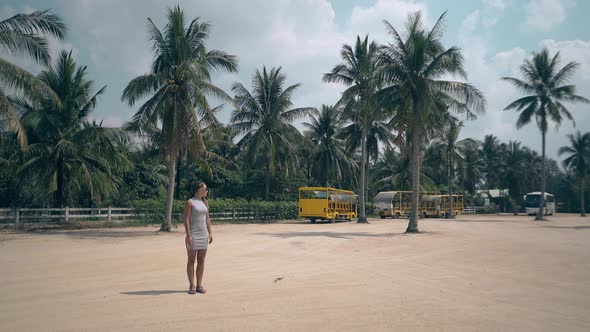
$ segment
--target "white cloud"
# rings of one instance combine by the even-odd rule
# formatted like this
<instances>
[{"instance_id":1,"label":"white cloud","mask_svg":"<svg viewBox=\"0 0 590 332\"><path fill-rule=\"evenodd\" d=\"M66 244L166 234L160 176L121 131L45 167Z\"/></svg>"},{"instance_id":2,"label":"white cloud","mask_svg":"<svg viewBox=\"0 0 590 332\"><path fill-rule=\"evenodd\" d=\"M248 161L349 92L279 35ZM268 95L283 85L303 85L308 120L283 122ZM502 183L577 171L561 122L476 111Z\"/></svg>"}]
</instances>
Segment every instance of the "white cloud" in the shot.
<instances>
[{"instance_id":1,"label":"white cloud","mask_svg":"<svg viewBox=\"0 0 590 332\"><path fill-rule=\"evenodd\" d=\"M151 46L147 38L147 17L151 17L161 30L166 23L166 9L179 3L189 20L198 16L213 24L208 47L223 50L238 56L241 72L233 74L221 73L214 76L214 82L231 94L230 86L237 80L249 88L254 70L263 67L282 66L287 76L287 84L302 83L302 87L294 94L295 106L319 106L324 103L334 104L345 87L339 84L326 84L321 81L322 74L341 61L339 54L342 43L353 44L356 36L369 34L370 39L382 42L390 41L382 22L385 18L402 33L409 12L422 11L426 25L432 25L428 6L422 2L411 0L377 0L370 6L354 6L349 17L341 26L335 22L336 13L329 0L186 1L132 0L127 1L57 0L61 5L60 13L71 29L67 37L82 40L85 45L82 51L90 60L89 69L97 85L108 84L108 90L93 117L104 120L105 125L117 125L127 120L134 111L118 101L121 91L130 79L149 70L152 57ZM458 41L453 43L461 47L470 81L486 94L489 110L477 120L466 124L463 135L482 139L484 134L494 133L502 140L518 140L535 149L540 150L540 136L534 123L520 130L515 129L516 112L503 112L503 108L519 96L517 90L499 78L503 76L520 77L519 66L530 53L520 48L495 49L491 43L495 27L509 7L516 7L517 2L509 0L483 0L483 4L465 18L457 36L444 36ZM578 85L578 93L590 98L590 41L578 40L545 40L539 45L548 47L552 52L560 50L563 62L576 61L582 65L571 82ZM528 15L522 25L530 30L548 30L558 25L566 19L566 9L574 5L571 0L551 1L527 1L525 10ZM575 129L565 122L557 135L552 131L548 137L551 141L548 153L555 158L557 148L565 143L565 134ZM572 109L579 129L589 132L590 116L586 105L573 105ZM77 57L81 52L70 41L51 41L52 56L61 48L72 49ZM0 13L3 17L32 8L13 8L3 4ZM219 114L220 121L228 122L230 106Z\"/></svg>"},{"instance_id":2,"label":"white cloud","mask_svg":"<svg viewBox=\"0 0 590 332\"><path fill-rule=\"evenodd\" d=\"M471 13L462 21L460 33L462 37L474 35L475 36L477 31L484 34L479 37L489 37L493 32L492 28L496 25L498 21L498 17L493 14L488 8L484 8L475 10ZM481 25L483 29L479 29Z\"/></svg>"},{"instance_id":3,"label":"white cloud","mask_svg":"<svg viewBox=\"0 0 590 332\"><path fill-rule=\"evenodd\" d=\"M525 56L525 51L519 48L498 52L491 48L489 41L485 36L491 32L486 29L481 33L476 33L482 25L485 28L485 24L481 18L481 12L477 10L470 14L464 19L459 37L459 44L462 48L462 53L465 59L465 68L469 76L469 81L484 93L488 104L486 113L478 116L478 120L467 122L462 132L462 136L483 139L484 135L493 134L503 141L513 139L521 133L517 133L514 126L515 114L503 111L506 105L516 98L516 91L508 84L499 79L503 76L512 76L517 74L518 68Z\"/></svg>"},{"instance_id":4,"label":"white cloud","mask_svg":"<svg viewBox=\"0 0 590 332\"><path fill-rule=\"evenodd\" d=\"M471 82L484 93L488 102L487 114L482 115L475 121L467 123L462 133L462 137L482 138L486 134L495 134L501 141L516 140L540 152L541 148L541 138L539 130L534 122L522 128L517 130L515 125L518 113L514 111L502 111L508 104L521 96L518 90L506 82L500 80L502 76L521 77L519 67L525 59L529 58L533 55L521 48L515 48L507 50L495 50L486 36L489 31L477 29L485 24L481 19L481 11L472 13L465 18L459 40L465 59L465 66ZM590 41L576 40L542 40L537 50L547 46L553 55L559 49L561 56L561 67L570 61L577 61L581 65L568 84L576 84L578 93L588 98L590 90ZM589 106L581 104L573 104L568 106L576 121L576 128L570 120L564 121L558 131L553 130L553 124L547 134L547 153L548 157L560 160L557 151L561 146L568 144L566 134L579 130L585 132L590 131L590 114L587 110Z\"/></svg>"},{"instance_id":5,"label":"white cloud","mask_svg":"<svg viewBox=\"0 0 590 332\"><path fill-rule=\"evenodd\" d=\"M487 6L496 9L503 10L512 4L510 0L484 0L483 3Z\"/></svg>"},{"instance_id":6,"label":"white cloud","mask_svg":"<svg viewBox=\"0 0 590 332\"><path fill-rule=\"evenodd\" d=\"M573 61L577 62L580 66L578 69L577 73L582 80L590 80L590 41L576 40L566 41L544 40L540 43L542 47L546 47L550 50L550 54L552 55L559 50L561 60L563 65L566 63Z\"/></svg>"},{"instance_id":7,"label":"white cloud","mask_svg":"<svg viewBox=\"0 0 590 332\"><path fill-rule=\"evenodd\" d=\"M471 13L463 20L462 24L462 28L461 30L463 34L466 34L473 33L477 26L480 20L480 14L479 10L476 10Z\"/></svg>"},{"instance_id":8,"label":"white cloud","mask_svg":"<svg viewBox=\"0 0 590 332\"><path fill-rule=\"evenodd\" d=\"M561 41L549 40L544 40L539 44L539 48L546 47L550 50L551 57L558 51L560 52L560 68L572 61L579 62L579 66L576 72L573 76L566 84L576 84L576 94L580 95L590 100L590 40L565 40ZM584 132L590 132L590 105L577 103L576 104L566 103L566 106L575 119L575 125L569 120L563 121L559 131L549 130L547 140L552 143L551 151L556 154L558 147L569 144L566 138L566 134L575 132L577 130Z\"/></svg>"},{"instance_id":9,"label":"white cloud","mask_svg":"<svg viewBox=\"0 0 590 332\"><path fill-rule=\"evenodd\" d=\"M212 49L220 49L239 56L239 74L219 74L214 77L214 82L231 94L230 87L237 80L249 88L254 70L263 67L282 66L287 76L287 84L302 83L302 87L294 94L295 106L319 106L323 103L335 103L344 87L337 84L326 84L321 81L322 74L341 61L339 54L342 43L352 44L357 34L363 36L368 33L372 41L377 37L382 41L388 39L382 20L386 19L397 27L402 27L409 12L421 10L426 17L427 6L410 0L378 1L371 7L355 7L351 17L343 27L335 23L335 12L329 0L287 0L275 1L257 0L245 2L226 0L212 2L179 1L187 18L201 17L213 25L208 47ZM123 88L130 79L149 70L152 54L146 31L147 16L151 17L161 30L166 23L166 9L178 2L163 2L155 0L119 2L114 0L73 2L62 0L64 15L72 20L72 25L83 32L90 46L87 50L97 72L116 71L125 78L123 82L116 82ZM108 112L119 112L118 108L128 108L118 102L119 88L108 81L110 91L104 98L110 106ZM227 106L219 115L220 120L227 121L231 107ZM105 24L104 17L118 24Z\"/></svg>"},{"instance_id":10,"label":"white cloud","mask_svg":"<svg viewBox=\"0 0 590 332\"><path fill-rule=\"evenodd\" d=\"M386 31L382 20L386 20L401 33L409 13L420 11L422 15L423 21L427 26L431 24L428 14L428 8L426 4L410 0L377 0L375 4L369 7L355 6L350 17L347 21L347 29L350 34L363 36L369 32L371 40L376 40L380 42L385 42L390 39Z\"/></svg>"},{"instance_id":11,"label":"white cloud","mask_svg":"<svg viewBox=\"0 0 590 332\"><path fill-rule=\"evenodd\" d=\"M3 20L11 17L15 15L16 13L15 9L12 7L7 5L3 5L0 9L0 19Z\"/></svg>"},{"instance_id":12,"label":"white cloud","mask_svg":"<svg viewBox=\"0 0 590 332\"><path fill-rule=\"evenodd\" d=\"M81 51L76 47L75 47L70 43L51 37L47 37L51 58L53 60L57 59L59 53L63 50L72 52L72 58L77 59Z\"/></svg>"},{"instance_id":13,"label":"white cloud","mask_svg":"<svg viewBox=\"0 0 590 332\"><path fill-rule=\"evenodd\" d=\"M526 20L524 23L525 27L533 30L548 31L556 27L564 21L566 17L566 6L570 5L570 3L566 3L560 0L530 0L524 9L527 14Z\"/></svg>"},{"instance_id":14,"label":"white cloud","mask_svg":"<svg viewBox=\"0 0 590 332\"><path fill-rule=\"evenodd\" d=\"M504 71L507 75L514 76L519 75L519 68L523 61L527 56L526 51L521 48L514 48L510 50L498 52L492 56L491 61L492 64L496 69Z\"/></svg>"}]
</instances>

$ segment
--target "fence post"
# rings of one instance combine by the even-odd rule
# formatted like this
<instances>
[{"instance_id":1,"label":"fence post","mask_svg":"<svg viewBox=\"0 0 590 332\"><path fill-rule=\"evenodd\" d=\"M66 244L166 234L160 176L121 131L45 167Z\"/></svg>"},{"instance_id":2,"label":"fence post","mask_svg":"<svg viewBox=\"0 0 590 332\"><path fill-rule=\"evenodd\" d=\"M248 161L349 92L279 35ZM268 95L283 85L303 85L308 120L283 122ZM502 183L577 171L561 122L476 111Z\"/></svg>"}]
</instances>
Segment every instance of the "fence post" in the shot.
<instances>
[{"instance_id":1,"label":"fence post","mask_svg":"<svg viewBox=\"0 0 590 332\"><path fill-rule=\"evenodd\" d=\"M232 220L235 221L236 221L236 211L235 206L232 210Z\"/></svg>"},{"instance_id":2,"label":"fence post","mask_svg":"<svg viewBox=\"0 0 590 332\"><path fill-rule=\"evenodd\" d=\"M16 229L19 229L20 225L20 210L19 208L15 208L15 225Z\"/></svg>"},{"instance_id":3,"label":"fence post","mask_svg":"<svg viewBox=\"0 0 590 332\"><path fill-rule=\"evenodd\" d=\"M111 206L108 207L108 211L107 215L108 214L107 218L110 223L112 220L112 211Z\"/></svg>"},{"instance_id":4,"label":"fence post","mask_svg":"<svg viewBox=\"0 0 590 332\"><path fill-rule=\"evenodd\" d=\"M69 207L66 206L65 209L65 218L64 216L65 222L67 222L69 221Z\"/></svg>"}]
</instances>

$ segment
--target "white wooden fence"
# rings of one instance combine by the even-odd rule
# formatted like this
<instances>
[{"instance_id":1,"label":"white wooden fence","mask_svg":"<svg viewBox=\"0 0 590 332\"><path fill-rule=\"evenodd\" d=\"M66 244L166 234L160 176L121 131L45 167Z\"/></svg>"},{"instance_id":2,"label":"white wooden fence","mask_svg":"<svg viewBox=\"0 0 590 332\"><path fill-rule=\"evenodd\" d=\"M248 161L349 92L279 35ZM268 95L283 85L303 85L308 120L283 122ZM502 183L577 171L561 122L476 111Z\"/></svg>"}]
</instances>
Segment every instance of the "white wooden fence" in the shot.
<instances>
[{"instance_id":1,"label":"white wooden fence","mask_svg":"<svg viewBox=\"0 0 590 332\"><path fill-rule=\"evenodd\" d=\"M52 223L67 222L73 219L87 219L113 221L116 220L121 221L127 219L141 219L146 213L138 213L134 208L119 208L115 207L97 208L66 208L30 208L0 209L0 224L11 226L18 228L26 223L35 222L47 222ZM278 214L258 211L249 209L234 209L236 208L219 211L214 211L210 213L210 218L215 221L257 221L278 219Z\"/></svg>"},{"instance_id":2,"label":"white wooden fence","mask_svg":"<svg viewBox=\"0 0 590 332\"><path fill-rule=\"evenodd\" d=\"M476 207L474 206L465 206L464 209L464 214L475 214L476 212Z\"/></svg>"},{"instance_id":3,"label":"white wooden fence","mask_svg":"<svg viewBox=\"0 0 590 332\"><path fill-rule=\"evenodd\" d=\"M5 209L0 209L0 222L14 224L17 228L22 224L33 221L51 221L56 222L63 221L67 222L73 219L93 218L98 220L103 219L110 221L122 218L135 217L136 215L131 208L118 208L114 207L98 208L72 208L67 207L63 208L27 208Z\"/></svg>"}]
</instances>

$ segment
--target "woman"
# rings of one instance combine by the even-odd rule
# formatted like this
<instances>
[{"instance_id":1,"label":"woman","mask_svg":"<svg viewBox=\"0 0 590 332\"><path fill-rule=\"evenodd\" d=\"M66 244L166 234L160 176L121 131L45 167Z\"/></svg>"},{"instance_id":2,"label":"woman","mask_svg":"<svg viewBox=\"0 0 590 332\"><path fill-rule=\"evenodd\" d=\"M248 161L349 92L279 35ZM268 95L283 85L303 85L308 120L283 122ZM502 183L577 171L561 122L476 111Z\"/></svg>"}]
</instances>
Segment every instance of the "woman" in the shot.
<instances>
[{"instance_id":1,"label":"woman","mask_svg":"<svg viewBox=\"0 0 590 332\"><path fill-rule=\"evenodd\" d=\"M196 182L191 185L191 191L195 197L188 200L185 205L184 218L184 223L186 234L185 242L187 250L188 259L187 264L187 274L189 281L189 294L194 294L197 292L203 294L207 291L202 287L202 282L204 271L204 264L208 246L213 240L209 215L209 209L206 197L208 190L206 184L202 182ZM196 275L196 288L195 285L195 261L197 262Z\"/></svg>"}]
</instances>

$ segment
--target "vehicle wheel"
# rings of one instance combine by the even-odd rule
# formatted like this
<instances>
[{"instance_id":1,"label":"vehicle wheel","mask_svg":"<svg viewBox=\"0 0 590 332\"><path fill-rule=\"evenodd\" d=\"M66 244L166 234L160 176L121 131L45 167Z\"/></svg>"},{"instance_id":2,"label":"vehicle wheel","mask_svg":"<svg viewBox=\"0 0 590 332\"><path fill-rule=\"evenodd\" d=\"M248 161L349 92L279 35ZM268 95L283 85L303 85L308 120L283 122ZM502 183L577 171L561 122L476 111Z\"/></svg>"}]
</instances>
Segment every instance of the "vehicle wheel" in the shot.
<instances>
[{"instance_id":1,"label":"vehicle wheel","mask_svg":"<svg viewBox=\"0 0 590 332\"><path fill-rule=\"evenodd\" d=\"M316 221L316 219L314 218L312 218L310 219L311 223L315 223Z\"/></svg>"},{"instance_id":2,"label":"vehicle wheel","mask_svg":"<svg viewBox=\"0 0 590 332\"><path fill-rule=\"evenodd\" d=\"M380 215L381 220L382 219L385 219L385 216L384 215Z\"/></svg>"},{"instance_id":3,"label":"vehicle wheel","mask_svg":"<svg viewBox=\"0 0 590 332\"><path fill-rule=\"evenodd\" d=\"M401 215L398 211L395 215L395 219L399 219L401 216Z\"/></svg>"},{"instance_id":4,"label":"vehicle wheel","mask_svg":"<svg viewBox=\"0 0 590 332\"><path fill-rule=\"evenodd\" d=\"M422 218L427 218L427 213L425 212L422 213Z\"/></svg>"}]
</instances>

